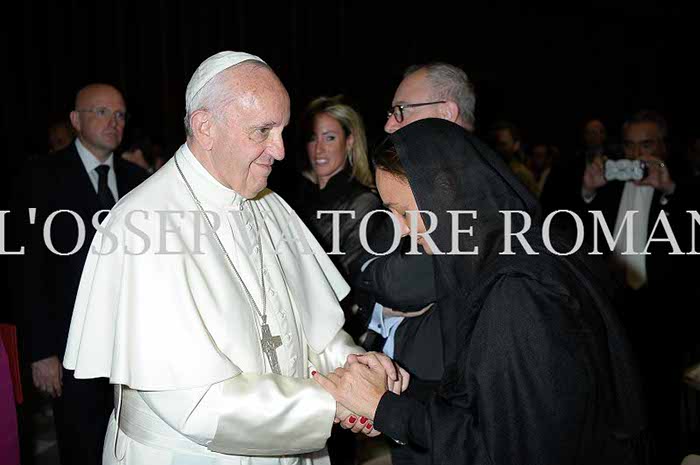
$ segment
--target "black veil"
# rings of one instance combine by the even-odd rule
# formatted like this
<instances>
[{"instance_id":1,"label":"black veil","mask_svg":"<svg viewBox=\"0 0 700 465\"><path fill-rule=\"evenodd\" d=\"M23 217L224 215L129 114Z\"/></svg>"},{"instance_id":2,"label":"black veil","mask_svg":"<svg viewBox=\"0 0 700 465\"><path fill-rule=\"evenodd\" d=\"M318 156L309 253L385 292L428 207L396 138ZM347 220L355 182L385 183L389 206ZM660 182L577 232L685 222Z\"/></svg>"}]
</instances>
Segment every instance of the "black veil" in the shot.
<instances>
[{"instance_id":1,"label":"black veil","mask_svg":"<svg viewBox=\"0 0 700 465\"><path fill-rule=\"evenodd\" d=\"M445 348L445 359L448 364L455 362L447 371L440 389L440 402L433 402L431 418L442 417L432 429L446 428L453 406L471 403L464 391L464 377L470 374L460 371L460 364L468 354L463 353L463 340L469 336L478 317L481 302L493 282L503 275L530 277L548 287L561 289L587 301L588 317L600 322L598 328L602 335L592 357L599 379L605 379L609 384L600 400L610 407L605 422L616 437L634 443L645 426L641 389L635 363L613 305L617 292L602 261L594 261L580 252L566 256L556 256L547 249L542 238L542 218L538 203L496 153L458 125L440 119L424 119L406 126L390 136L405 170L419 209L432 211L438 218L437 229L430 236L441 251L448 252L453 248L450 210L477 210L477 219L465 218L460 230L473 226L473 237L462 233L459 237L459 246L462 251L478 247L478 255L435 255L435 280ZM527 213L532 225L525 236L535 256L531 255L514 239L512 246L515 255L499 255L504 249L504 217L500 210L516 210ZM433 450L452 449L459 437L456 433L440 437L433 435ZM552 231L550 243L556 250L562 252L572 250L570 241ZM524 224L524 215L513 214L512 231L520 231ZM511 305L517 305L518 295L513 295Z\"/></svg>"}]
</instances>

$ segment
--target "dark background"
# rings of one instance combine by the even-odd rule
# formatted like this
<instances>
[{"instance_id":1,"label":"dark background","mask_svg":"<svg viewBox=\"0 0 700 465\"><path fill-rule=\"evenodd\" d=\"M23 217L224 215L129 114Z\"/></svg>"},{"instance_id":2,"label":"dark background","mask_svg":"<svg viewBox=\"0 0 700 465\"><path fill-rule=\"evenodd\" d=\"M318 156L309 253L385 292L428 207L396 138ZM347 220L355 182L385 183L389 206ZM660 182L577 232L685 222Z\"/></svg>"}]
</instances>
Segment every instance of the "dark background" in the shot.
<instances>
[{"instance_id":1,"label":"dark background","mask_svg":"<svg viewBox=\"0 0 700 465\"><path fill-rule=\"evenodd\" d=\"M617 135L624 116L640 108L658 109L670 119L673 138L681 148L687 135L698 128L698 41L695 15L690 10L647 2L595 2L569 7L569 11L502 1L460 2L420 1L415 3L401 2L188 1L179 0L147 2L107 0L98 2L24 2L16 12L5 14L4 61L9 82L4 100L6 162L19 165L28 155L46 152L48 122L71 111L74 93L83 85L97 81L113 83L124 92L131 117L126 133L138 128L163 145L168 156L183 142L184 89L194 69L208 56L223 49L243 50L263 57L280 76L292 98L292 119L287 132L287 159L276 167L271 183L274 188L285 184L301 152L296 133L301 109L314 96L344 93L364 116L371 144L380 140L386 112L405 66L440 59L463 67L477 88L477 130L500 118L511 119L523 128L526 141L547 140L560 145L565 156L578 141L581 123L590 116L602 118L612 135Z\"/></svg>"}]
</instances>

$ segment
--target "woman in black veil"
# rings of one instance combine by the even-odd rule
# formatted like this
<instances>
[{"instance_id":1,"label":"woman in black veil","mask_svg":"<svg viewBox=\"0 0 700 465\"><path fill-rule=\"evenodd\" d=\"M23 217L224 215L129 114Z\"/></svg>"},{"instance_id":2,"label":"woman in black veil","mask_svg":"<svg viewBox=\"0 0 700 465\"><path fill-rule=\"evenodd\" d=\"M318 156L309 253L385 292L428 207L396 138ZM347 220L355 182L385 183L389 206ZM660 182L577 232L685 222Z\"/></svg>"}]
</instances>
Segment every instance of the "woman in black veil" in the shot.
<instances>
[{"instance_id":1,"label":"woman in black veil","mask_svg":"<svg viewBox=\"0 0 700 465\"><path fill-rule=\"evenodd\" d=\"M429 227L431 240L422 239L422 243L433 256L444 347L457 363L448 368L439 387L423 403L409 393L420 388L415 382L402 397L386 391L385 376L371 354L359 357L327 377L314 376L343 406L374 421L374 428L397 441L428 450L435 464L615 464L640 463L645 423L636 367L612 305L614 292L603 265L579 253L560 256L550 252L545 244L562 254L572 250L572 244L554 234L544 239L537 203L497 155L457 125L442 120L428 119L407 126L390 136L390 143L377 157L377 185L383 201L391 209L405 236L411 228L423 233ZM511 217L510 231L517 232L529 226L521 240L512 237L510 255L501 254L506 249L505 216ZM411 223L411 210L432 211L437 228L423 212ZM468 213L454 214L458 210L476 211L475 219Z\"/></svg>"}]
</instances>

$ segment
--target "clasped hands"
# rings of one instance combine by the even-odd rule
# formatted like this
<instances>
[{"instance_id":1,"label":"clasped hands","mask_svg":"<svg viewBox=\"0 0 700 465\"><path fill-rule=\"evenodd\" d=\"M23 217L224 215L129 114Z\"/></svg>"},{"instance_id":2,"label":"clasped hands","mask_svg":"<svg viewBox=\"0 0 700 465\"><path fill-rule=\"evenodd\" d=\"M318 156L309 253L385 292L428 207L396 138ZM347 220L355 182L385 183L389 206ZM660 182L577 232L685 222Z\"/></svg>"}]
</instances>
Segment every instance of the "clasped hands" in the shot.
<instances>
[{"instance_id":1,"label":"clasped hands","mask_svg":"<svg viewBox=\"0 0 700 465\"><path fill-rule=\"evenodd\" d=\"M344 429L349 429L356 433L361 432L371 437L381 434L373 426L374 417L379 403L382 397L388 390L398 395L405 391L408 386L410 379L409 374L383 353L370 352L365 354L355 355L349 355L345 364L326 376L316 372L312 374L313 378L328 392L333 396L337 403L335 423L339 423Z\"/></svg>"}]
</instances>

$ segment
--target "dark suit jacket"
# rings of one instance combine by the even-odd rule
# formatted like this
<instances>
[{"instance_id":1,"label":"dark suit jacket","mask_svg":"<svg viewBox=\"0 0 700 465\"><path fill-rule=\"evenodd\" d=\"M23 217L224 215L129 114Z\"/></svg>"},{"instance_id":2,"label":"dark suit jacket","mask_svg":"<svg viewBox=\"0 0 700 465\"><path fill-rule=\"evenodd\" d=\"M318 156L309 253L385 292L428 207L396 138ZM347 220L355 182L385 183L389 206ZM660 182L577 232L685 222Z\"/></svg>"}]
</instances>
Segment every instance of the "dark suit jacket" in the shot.
<instances>
[{"instance_id":1,"label":"dark suit jacket","mask_svg":"<svg viewBox=\"0 0 700 465\"><path fill-rule=\"evenodd\" d=\"M700 289L696 276L700 265L698 256L688 255L672 255L672 245L662 241L650 243L645 261L647 278L647 284L638 291L630 291L620 306L621 316L630 330L633 339L640 338L636 345L650 345L657 348L662 346L669 350L680 350L698 337L693 333L699 322L695 307L700 299ZM647 234L649 239L661 211L665 213L681 251L686 254L692 249L692 219L687 210L700 210L700 198L697 185L683 179L681 174L671 172L678 188L663 205L660 191L655 191L650 207ZM586 205L580 197L576 210L586 227L585 237L591 244L593 239L591 210L601 210L610 229L614 228L624 187L623 182L611 182L599 189L592 203ZM610 256L605 240L599 231L598 250ZM653 235L655 239L662 239L668 237L660 223ZM616 274L622 284L625 278L622 273ZM695 250L700 251L697 242L700 235L696 234ZM696 231L700 233L700 226L695 226ZM654 334L653 342L649 339ZM662 349L655 349L657 354Z\"/></svg>"},{"instance_id":2,"label":"dark suit jacket","mask_svg":"<svg viewBox=\"0 0 700 465\"><path fill-rule=\"evenodd\" d=\"M700 203L695 186L690 184L677 182L677 188L673 195L664 200L660 191L655 191L650 207L647 234L649 238L661 212L665 213L679 246L684 253L691 249L691 217L686 210L697 210ZM587 204L579 197L579 202L576 209L586 228L585 237L592 245L593 237L593 220L590 211L597 210L601 211L611 232L615 225L624 187L624 182L611 182L598 190L595 197L591 203ZM673 250L669 242L659 242L653 241L650 245L648 250L650 254L646 256L646 269L649 288L663 287L679 278L680 269L687 261L683 256L671 255ZM604 253L608 247L601 233L599 233L598 242L599 249ZM666 234L660 224L654 234L654 238L665 238Z\"/></svg>"},{"instance_id":3,"label":"dark suit jacket","mask_svg":"<svg viewBox=\"0 0 700 465\"><path fill-rule=\"evenodd\" d=\"M28 225L26 233L27 241L24 271L23 310L25 325L25 349L31 362L55 355L62 359L65 349L74 304L83 268L95 230L92 224L93 215L100 210L96 193L73 142L67 148L33 164L26 175L25 192L28 208L36 208L36 218L33 225ZM61 256L49 251L43 236L44 224L51 213L59 210L71 210L79 216L85 226L85 238L81 246L74 254ZM65 212L54 217L50 230L51 242L55 250L65 254L71 252L78 242L78 229L76 219ZM136 165L115 157L114 164L118 192L120 199L147 178L147 173ZM105 213L99 219L104 219Z\"/></svg>"}]
</instances>

